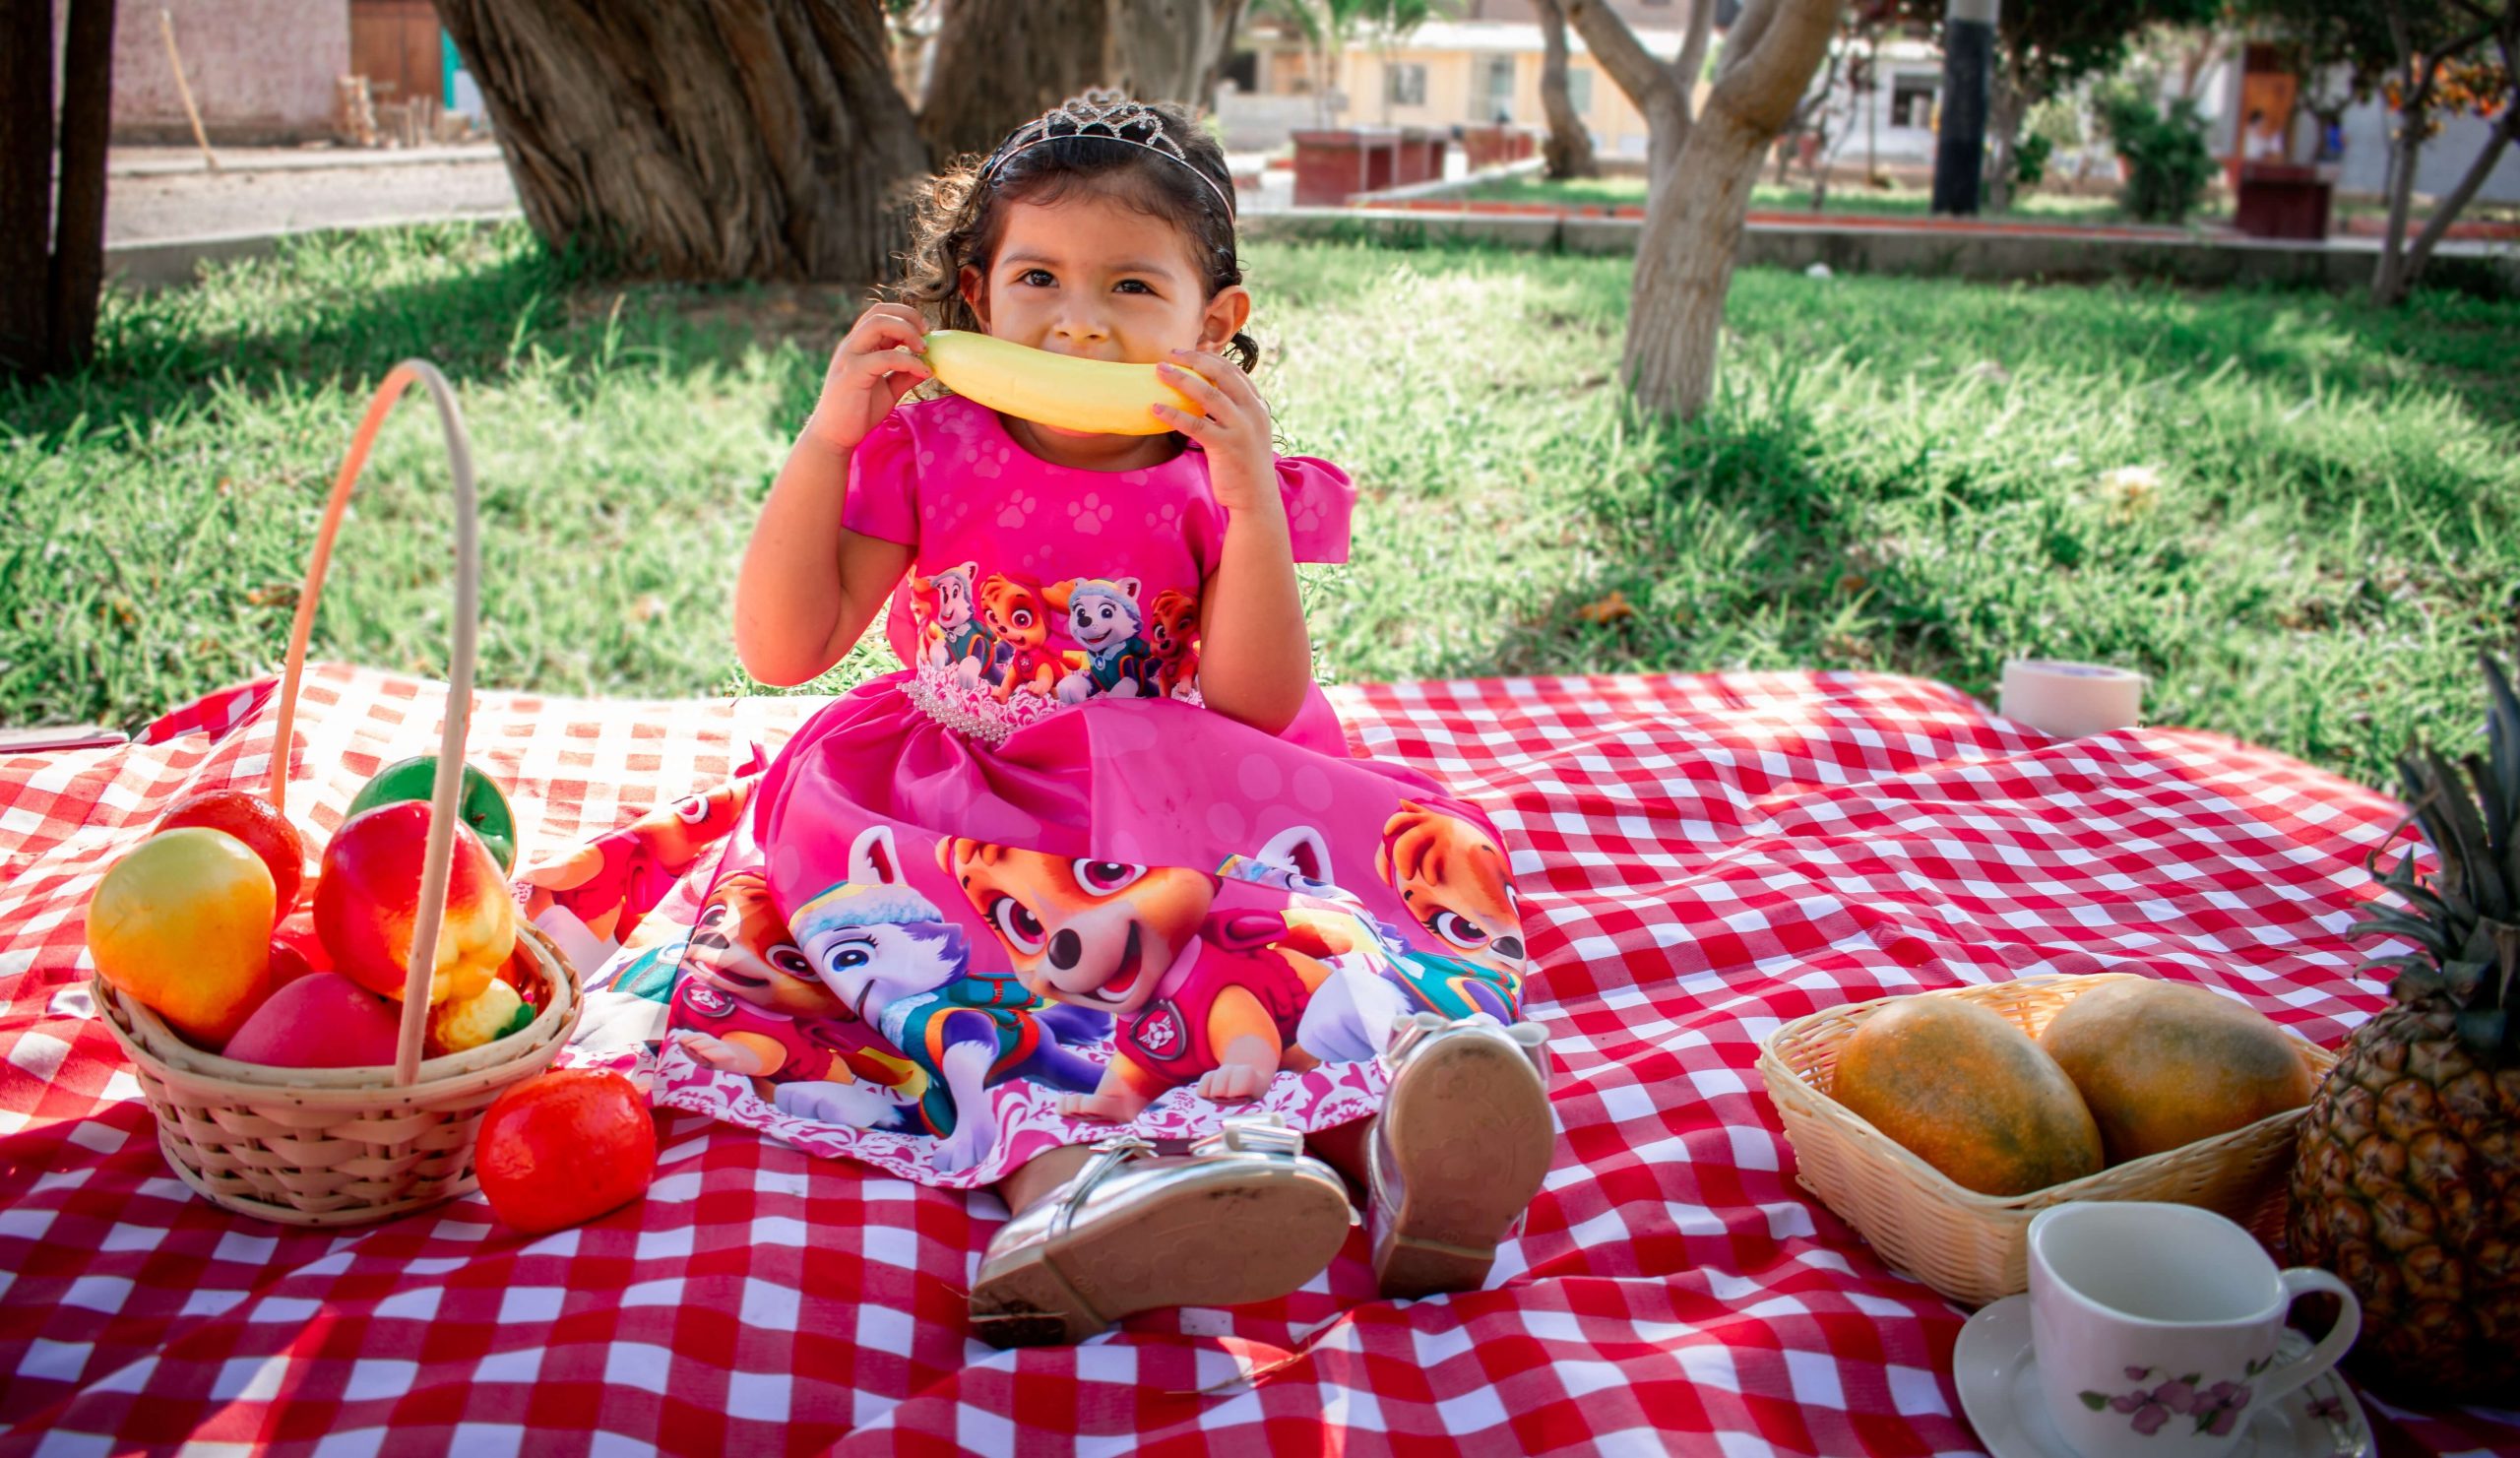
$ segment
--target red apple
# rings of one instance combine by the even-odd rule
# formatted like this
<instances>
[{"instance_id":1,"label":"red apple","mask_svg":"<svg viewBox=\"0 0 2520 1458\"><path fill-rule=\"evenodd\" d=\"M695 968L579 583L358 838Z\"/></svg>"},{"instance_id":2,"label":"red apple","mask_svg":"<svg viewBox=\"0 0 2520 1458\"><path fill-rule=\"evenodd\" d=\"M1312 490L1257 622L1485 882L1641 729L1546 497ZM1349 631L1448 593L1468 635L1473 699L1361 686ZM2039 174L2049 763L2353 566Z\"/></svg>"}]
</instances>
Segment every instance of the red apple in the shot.
<instances>
[{"instance_id":1,"label":"red apple","mask_svg":"<svg viewBox=\"0 0 2520 1458\"><path fill-rule=\"evenodd\" d=\"M346 821L326 848L314 903L314 922L336 970L372 992L399 999L404 991L431 814L427 801L403 801L376 806ZM454 827L454 847L430 992L430 1002L467 1001L477 995L514 949L515 902L491 856L476 835L459 821Z\"/></svg>"},{"instance_id":2,"label":"red apple","mask_svg":"<svg viewBox=\"0 0 2520 1458\"><path fill-rule=\"evenodd\" d=\"M281 919L274 932L275 949L285 946L298 958L301 965L314 972L334 971L332 957L316 928L312 904L304 904ZM281 978L276 969L275 979Z\"/></svg>"},{"instance_id":3,"label":"red apple","mask_svg":"<svg viewBox=\"0 0 2520 1458\"><path fill-rule=\"evenodd\" d=\"M501 1221L526 1234L544 1234L591 1220L641 1196L655 1178L657 1131L645 1098L629 1080L608 1070L571 1069L544 1072L504 1092L485 1113L478 1134L474 1163L482 1192Z\"/></svg>"},{"instance_id":4,"label":"red apple","mask_svg":"<svg viewBox=\"0 0 2520 1458\"><path fill-rule=\"evenodd\" d=\"M298 979L276 990L228 1041L223 1055L244 1062L285 1067L318 1068L387 1066L395 1062L399 1030L399 1004L379 997L337 973L318 973Z\"/></svg>"},{"instance_id":5,"label":"red apple","mask_svg":"<svg viewBox=\"0 0 2520 1458\"><path fill-rule=\"evenodd\" d=\"M268 801L240 790L222 789L196 793L179 802L159 823L159 830L195 826L220 831L238 839L267 864L275 884L275 908L284 917L297 905L304 869L304 847L297 829Z\"/></svg>"},{"instance_id":6,"label":"red apple","mask_svg":"<svg viewBox=\"0 0 2520 1458\"><path fill-rule=\"evenodd\" d=\"M276 935L271 941L267 977L268 987L273 991L314 974L316 970L295 946Z\"/></svg>"},{"instance_id":7,"label":"red apple","mask_svg":"<svg viewBox=\"0 0 2520 1458\"><path fill-rule=\"evenodd\" d=\"M244 843L222 832L202 827L183 827L154 834L114 863L99 883L87 911L86 939L98 972L108 983L153 1008L175 1030L204 1046L217 1047L237 1030L268 993L268 964L273 927L274 882L266 865Z\"/></svg>"}]
</instances>

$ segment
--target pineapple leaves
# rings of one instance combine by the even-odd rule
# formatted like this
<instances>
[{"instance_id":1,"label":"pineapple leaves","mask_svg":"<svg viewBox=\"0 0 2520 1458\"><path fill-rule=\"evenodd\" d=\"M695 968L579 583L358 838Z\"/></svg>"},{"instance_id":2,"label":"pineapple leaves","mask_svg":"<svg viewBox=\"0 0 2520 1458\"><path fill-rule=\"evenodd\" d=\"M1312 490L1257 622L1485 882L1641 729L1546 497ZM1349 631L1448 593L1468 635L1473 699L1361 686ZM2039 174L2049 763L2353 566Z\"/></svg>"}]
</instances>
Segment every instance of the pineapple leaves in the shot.
<instances>
[{"instance_id":1,"label":"pineapple leaves","mask_svg":"<svg viewBox=\"0 0 2520 1458\"><path fill-rule=\"evenodd\" d=\"M2382 909L2352 924L2345 934L2350 938L2371 935L2393 935L2413 941L2429 953L2435 963L2447 962L2456 956L2456 948L2450 943L2442 925L2398 910Z\"/></svg>"},{"instance_id":2,"label":"pineapple leaves","mask_svg":"<svg viewBox=\"0 0 2520 1458\"><path fill-rule=\"evenodd\" d=\"M2441 880L2449 887L2462 890L2483 916L2499 919L2510 913L2507 892L2488 850L2488 838L2478 806L2468 795L2459 776L2437 751L2426 745L2422 751L2430 784L2429 806L2438 812L2439 824L2426 817L2426 829L2433 834L2435 851L2442 863Z\"/></svg>"},{"instance_id":3,"label":"pineapple leaves","mask_svg":"<svg viewBox=\"0 0 2520 1458\"><path fill-rule=\"evenodd\" d=\"M2511 1029L2506 1009L2470 1009L2458 1013L2455 1020L2457 1036L2462 1044L2481 1054L2492 1055L2498 1052Z\"/></svg>"},{"instance_id":4,"label":"pineapple leaves","mask_svg":"<svg viewBox=\"0 0 2520 1458\"><path fill-rule=\"evenodd\" d=\"M2490 653L2481 655L2488 691L2487 730L2494 779L2502 788L2506 813L2520 814L2520 693L2516 693L2508 676Z\"/></svg>"},{"instance_id":5,"label":"pineapple leaves","mask_svg":"<svg viewBox=\"0 0 2520 1458\"><path fill-rule=\"evenodd\" d=\"M2377 957L2364 964L2369 970L2396 969L2391 991L2401 1003L2441 994L2461 1009L2460 1038L2478 1048L2497 1047L2520 1030L2507 1016L2520 976L2520 696L2501 665L2489 653L2481 657L2488 689L2487 753L2463 755L2455 766L2432 745L2411 743L2395 761L2409 813L2365 861L2381 888L2397 895L2404 908L2367 907L2345 933L2350 937L2384 935L2406 939L2429 955ZM2412 822L2434 854L2432 874L2419 870L2416 848L2408 848L2390 864L2383 855Z\"/></svg>"}]
</instances>

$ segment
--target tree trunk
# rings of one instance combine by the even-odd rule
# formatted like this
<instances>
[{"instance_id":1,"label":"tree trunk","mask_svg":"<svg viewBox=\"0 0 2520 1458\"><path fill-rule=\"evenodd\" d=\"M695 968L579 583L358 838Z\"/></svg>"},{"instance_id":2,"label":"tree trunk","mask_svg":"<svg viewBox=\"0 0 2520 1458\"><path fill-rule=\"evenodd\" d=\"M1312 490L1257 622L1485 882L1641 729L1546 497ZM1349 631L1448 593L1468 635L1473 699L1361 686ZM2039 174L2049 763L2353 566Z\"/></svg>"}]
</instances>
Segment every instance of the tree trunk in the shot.
<instances>
[{"instance_id":1,"label":"tree trunk","mask_svg":"<svg viewBox=\"0 0 2520 1458\"><path fill-rule=\"evenodd\" d=\"M1537 0L1544 41L1544 63L1539 89L1549 131L1544 149L1546 177L1563 180L1598 176L1599 169L1588 129L1572 103L1567 81L1569 51L1564 11L1558 0Z\"/></svg>"},{"instance_id":2,"label":"tree trunk","mask_svg":"<svg viewBox=\"0 0 2520 1458\"><path fill-rule=\"evenodd\" d=\"M2019 139L2030 101L2014 73L2014 68L2008 61L1993 68L1989 84L1986 161L1982 175L1985 212L1997 214L2009 211L2012 202Z\"/></svg>"},{"instance_id":3,"label":"tree trunk","mask_svg":"<svg viewBox=\"0 0 2520 1458\"><path fill-rule=\"evenodd\" d=\"M2386 233L2370 289L2373 303L2384 306L2398 302L2406 291L2405 244L2413 191L2421 146L2421 118L2411 112L2401 117L2400 132L2393 148Z\"/></svg>"},{"instance_id":4,"label":"tree trunk","mask_svg":"<svg viewBox=\"0 0 2520 1458\"><path fill-rule=\"evenodd\" d=\"M1711 396L1729 284L1762 151L1774 136L1746 123L1717 98L1689 128L1668 184L1653 193L1639 241L1623 366L1628 386L1641 403L1687 416L1695 416Z\"/></svg>"},{"instance_id":5,"label":"tree trunk","mask_svg":"<svg viewBox=\"0 0 2520 1458\"><path fill-rule=\"evenodd\" d=\"M1172 100L1195 106L1212 92L1238 7L1212 0L951 0L936 44L935 69L918 127L937 162L993 149L1012 129L1091 87L1110 85L1144 100Z\"/></svg>"},{"instance_id":6,"label":"tree trunk","mask_svg":"<svg viewBox=\"0 0 2520 1458\"><path fill-rule=\"evenodd\" d=\"M94 351L102 275L115 0L70 0L63 65L59 186L50 263L51 326L50 369L66 373L86 361Z\"/></svg>"},{"instance_id":7,"label":"tree trunk","mask_svg":"<svg viewBox=\"0 0 2520 1458\"><path fill-rule=\"evenodd\" d=\"M905 186L924 172L926 159L908 104L892 82L884 19L872 0L757 0L716 7L685 0L613 0L597 7L566 0L436 0L436 8L465 64L476 77L530 223L554 247L583 241L632 270L684 279L773 278L870 283L886 276L904 239Z\"/></svg>"},{"instance_id":8,"label":"tree trunk","mask_svg":"<svg viewBox=\"0 0 2520 1458\"><path fill-rule=\"evenodd\" d=\"M2409 250L2396 284L2398 297L2418 283L2433 251L2455 219L2481 188L2520 130L2520 78L2515 78L2515 94L2504 97L2502 112L2487 143L2451 193L2437 200L2427 222ZM2393 220L2397 211L2393 200Z\"/></svg>"},{"instance_id":9,"label":"tree trunk","mask_svg":"<svg viewBox=\"0 0 2520 1458\"><path fill-rule=\"evenodd\" d=\"M21 0L0 8L0 218L8 221L0 229L0 368L32 374L46 368L50 353L49 270L53 165L53 26L50 0Z\"/></svg>"}]
</instances>

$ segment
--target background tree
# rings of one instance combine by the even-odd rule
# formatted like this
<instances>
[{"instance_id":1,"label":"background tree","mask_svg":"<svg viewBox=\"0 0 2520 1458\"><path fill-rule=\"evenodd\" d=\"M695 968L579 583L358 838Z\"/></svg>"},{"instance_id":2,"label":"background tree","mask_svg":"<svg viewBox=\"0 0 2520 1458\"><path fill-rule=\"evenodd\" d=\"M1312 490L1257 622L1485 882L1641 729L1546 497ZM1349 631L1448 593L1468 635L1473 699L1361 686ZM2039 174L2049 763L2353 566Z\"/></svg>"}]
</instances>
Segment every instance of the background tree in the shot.
<instances>
[{"instance_id":1,"label":"background tree","mask_svg":"<svg viewBox=\"0 0 2520 1458\"><path fill-rule=\"evenodd\" d=\"M1599 176L1599 168L1588 127L1573 105L1568 83L1569 51L1565 15L1561 0L1536 0L1544 40L1544 60L1539 90L1548 129L1543 151L1545 175L1554 181Z\"/></svg>"},{"instance_id":2,"label":"background tree","mask_svg":"<svg viewBox=\"0 0 2520 1458\"><path fill-rule=\"evenodd\" d=\"M2010 205L2024 121L2033 108L2084 79L2112 73L2124 62L2136 37L2151 28L2204 26L2221 15L2224 0L2002 0L1998 12L1987 116L1987 149L1981 177L1986 210L2000 213ZM1898 0L1899 19L1939 35L1946 0Z\"/></svg>"},{"instance_id":3,"label":"background tree","mask_svg":"<svg viewBox=\"0 0 2520 1458\"><path fill-rule=\"evenodd\" d=\"M2375 303L2394 304L2414 285L2449 227L2477 193L2520 130L2520 6L2512 0L2245 0L2240 13L2268 28L2302 71L2306 90L2313 68L2343 68L2356 95L2383 94L2397 121L2391 140L2387 233L2370 291ZM2457 183L2439 199L2411 246L2407 241L2415 183L2425 143L2439 132L2443 117L2467 112L2493 118L2494 126Z\"/></svg>"},{"instance_id":4,"label":"background tree","mask_svg":"<svg viewBox=\"0 0 2520 1458\"><path fill-rule=\"evenodd\" d=\"M1730 278L1760 158L1791 118L1834 33L1843 0L1749 0L1731 30L1701 115L1691 97L1705 54L1716 0L1694 0L1681 51L1673 64L1654 58L1622 19L1602 0L1563 0L1568 18L1604 69L1643 114L1649 125L1649 198L1635 267L1622 371L1630 391L1649 409L1694 416L1710 398Z\"/></svg>"},{"instance_id":5,"label":"background tree","mask_svg":"<svg viewBox=\"0 0 2520 1458\"><path fill-rule=\"evenodd\" d=\"M547 243L591 245L625 269L686 279L807 279L861 283L885 277L900 246L910 188L939 160L993 145L1012 126L1093 84L1119 84L1153 98L1196 100L1210 92L1241 0L949 0L937 21L926 111L915 110L893 75L885 0L435 0L443 26L478 83L529 222Z\"/></svg>"},{"instance_id":6,"label":"background tree","mask_svg":"<svg viewBox=\"0 0 2520 1458\"><path fill-rule=\"evenodd\" d=\"M113 0L70 0L62 53L63 88L57 121L54 102L55 11L49 0L14 0L0 11L0 217L8 221L0 229L0 369L31 375L70 371L92 354L102 275L107 132L109 127Z\"/></svg>"},{"instance_id":7,"label":"background tree","mask_svg":"<svg viewBox=\"0 0 2520 1458\"><path fill-rule=\"evenodd\" d=\"M1371 38L1384 78L1382 86L1382 120L1388 126L1394 101L1390 78L1395 53L1418 28L1439 14L1453 14L1456 8L1456 0L1380 0L1366 9L1365 30Z\"/></svg>"}]
</instances>

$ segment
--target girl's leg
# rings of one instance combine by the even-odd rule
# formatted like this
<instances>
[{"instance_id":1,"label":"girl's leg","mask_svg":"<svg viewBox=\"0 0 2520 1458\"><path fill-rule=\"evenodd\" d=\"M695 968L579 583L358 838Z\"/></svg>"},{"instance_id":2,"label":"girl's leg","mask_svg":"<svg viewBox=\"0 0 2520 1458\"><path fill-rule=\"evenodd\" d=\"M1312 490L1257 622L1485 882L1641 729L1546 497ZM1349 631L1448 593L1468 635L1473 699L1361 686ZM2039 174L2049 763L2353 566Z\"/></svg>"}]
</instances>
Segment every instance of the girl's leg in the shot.
<instances>
[{"instance_id":1,"label":"girl's leg","mask_svg":"<svg viewBox=\"0 0 2520 1458\"><path fill-rule=\"evenodd\" d=\"M1043 1153L1012 1171L994 1186L1012 1216L1021 1214L1036 1205L1082 1170L1092 1157L1090 1146L1066 1145Z\"/></svg>"}]
</instances>

